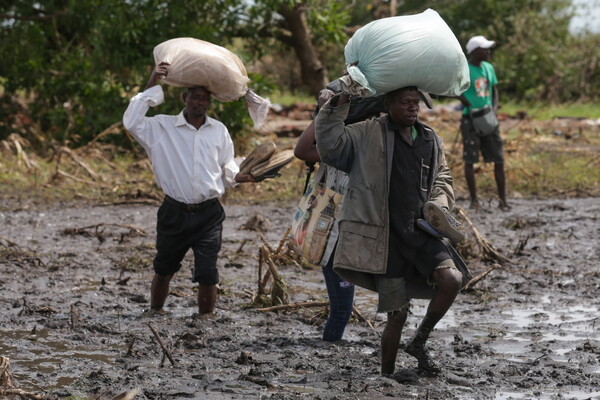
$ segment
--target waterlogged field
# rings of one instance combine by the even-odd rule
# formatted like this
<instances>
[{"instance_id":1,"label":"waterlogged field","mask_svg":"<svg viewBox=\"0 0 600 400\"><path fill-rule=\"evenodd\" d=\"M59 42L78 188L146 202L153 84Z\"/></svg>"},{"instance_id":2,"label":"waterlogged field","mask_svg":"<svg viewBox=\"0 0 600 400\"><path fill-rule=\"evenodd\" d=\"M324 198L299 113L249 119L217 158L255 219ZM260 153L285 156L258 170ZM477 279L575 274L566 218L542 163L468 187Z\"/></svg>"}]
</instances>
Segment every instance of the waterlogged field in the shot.
<instances>
[{"instance_id":1,"label":"waterlogged field","mask_svg":"<svg viewBox=\"0 0 600 400\"><path fill-rule=\"evenodd\" d=\"M513 209L505 213L497 212L494 204L468 216L486 239L512 262L503 263L468 291L463 292L430 338L434 356L446 367L443 374L436 378L418 376L415 360L400 351L397 361L397 372L393 378L379 376L379 342L385 316L376 313L376 295L358 289L354 306L367 321L354 316L341 342L332 344L321 341L321 329L326 313L325 306L275 311L260 311L250 306L258 288L258 250L266 243L277 249L291 218L293 205L226 205L224 244L220 260L221 284L216 316L209 318L197 317L194 287L190 280L190 258L173 281L165 315L148 316L156 205L100 205L77 203L28 208L6 199L0 201L0 354L8 358L16 387L52 398L111 398L121 392L137 389L137 399L381 399L390 397L412 399L599 399L600 364L599 303L600 275L597 269L600 204L596 198L580 199L513 200ZM288 288L289 302L321 302L327 299L321 271L291 264L279 266L279 271ZM415 300L405 331L405 339L414 332L427 303ZM255 215L262 216L264 232L239 229ZM470 266L474 276L487 270L494 264L471 259ZM154 329L174 360L167 358L150 327Z\"/></svg>"}]
</instances>

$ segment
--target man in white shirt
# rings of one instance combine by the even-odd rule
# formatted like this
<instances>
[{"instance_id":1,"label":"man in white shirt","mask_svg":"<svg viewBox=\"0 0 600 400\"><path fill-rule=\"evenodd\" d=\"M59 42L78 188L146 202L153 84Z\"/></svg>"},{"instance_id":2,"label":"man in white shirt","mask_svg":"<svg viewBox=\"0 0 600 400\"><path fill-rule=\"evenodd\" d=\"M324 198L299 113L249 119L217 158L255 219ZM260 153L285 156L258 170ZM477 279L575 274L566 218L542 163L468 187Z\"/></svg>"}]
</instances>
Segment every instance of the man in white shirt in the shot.
<instances>
[{"instance_id":1,"label":"man in white shirt","mask_svg":"<svg viewBox=\"0 0 600 400\"><path fill-rule=\"evenodd\" d=\"M169 291L169 284L173 276L181 267L181 262L189 249L193 249L195 261L193 281L198 283L198 309L200 314L213 313L216 301L218 281L217 256L221 247L222 225L225 215L219 200L227 188L243 182L255 182L250 174L240 174L238 166L234 160L234 147L227 128L220 122L206 115L211 99L211 93L203 87L187 88L183 95L185 107L179 115L157 115L153 117L145 117L149 107L164 103L164 93L158 82L161 77L167 76L169 64L161 63L153 71L144 91L133 97L123 117L124 126L145 149L151 161L157 183L166 195L157 215L157 253L153 261L155 273L151 288L151 310L161 312Z\"/></svg>"}]
</instances>

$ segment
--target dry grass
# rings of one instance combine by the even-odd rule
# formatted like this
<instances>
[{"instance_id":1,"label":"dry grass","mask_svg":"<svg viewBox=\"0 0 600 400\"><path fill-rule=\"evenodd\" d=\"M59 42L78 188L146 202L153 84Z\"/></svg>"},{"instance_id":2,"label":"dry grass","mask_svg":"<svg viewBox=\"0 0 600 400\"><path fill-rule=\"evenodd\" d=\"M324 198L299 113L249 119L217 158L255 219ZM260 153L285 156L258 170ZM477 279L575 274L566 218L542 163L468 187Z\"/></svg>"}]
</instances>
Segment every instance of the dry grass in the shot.
<instances>
[{"instance_id":1,"label":"dry grass","mask_svg":"<svg viewBox=\"0 0 600 400\"><path fill-rule=\"evenodd\" d=\"M25 206L29 204L76 200L101 203L128 203L143 202L158 203L162 197L160 189L156 186L149 162L140 153L132 154L97 141L76 150L57 146L45 157L36 154L27 141L16 134L0 142L0 198L10 198ZM578 119L557 119L550 121L533 121L525 119L513 119L501 114L502 134L505 141L507 184L510 197L549 197L600 196L600 127ZM224 200L233 203L281 202L294 202L300 197L306 176L305 164L299 160L295 160L281 170L281 177L254 184L243 184L227 192ZM421 117L444 138L448 162L453 172L457 196L467 196L463 177L462 146L458 130L459 122L457 112L441 112L425 114ZM306 119L305 107L300 107L301 113L290 112L285 116L274 116L270 131L247 136L237 144L239 154L247 154L254 146L267 140L275 140L279 149L294 148L297 131L277 137L276 129L289 129L295 121ZM494 199L496 191L492 164L476 164L477 183L482 198Z\"/></svg>"}]
</instances>

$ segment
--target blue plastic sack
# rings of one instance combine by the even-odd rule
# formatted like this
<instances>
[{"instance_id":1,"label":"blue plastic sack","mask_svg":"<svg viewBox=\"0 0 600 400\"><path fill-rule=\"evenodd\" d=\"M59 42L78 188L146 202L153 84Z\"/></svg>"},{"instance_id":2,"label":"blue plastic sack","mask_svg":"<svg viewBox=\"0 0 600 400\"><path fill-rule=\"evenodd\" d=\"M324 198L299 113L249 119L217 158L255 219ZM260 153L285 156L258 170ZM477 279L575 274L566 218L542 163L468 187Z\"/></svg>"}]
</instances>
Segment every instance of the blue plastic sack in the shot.
<instances>
[{"instance_id":1,"label":"blue plastic sack","mask_svg":"<svg viewBox=\"0 0 600 400\"><path fill-rule=\"evenodd\" d=\"M452 31L436 11L429 9L420 14L386 18L374 21L357 30L345 46L345 60L347 64L347 70L353 82L349 89L349 93L365 97L382 94L407 86L415 86L422 90L436 95L457 96L469 88L470 82L468 64L460 45Z\"/></svg>"}]
</instances>

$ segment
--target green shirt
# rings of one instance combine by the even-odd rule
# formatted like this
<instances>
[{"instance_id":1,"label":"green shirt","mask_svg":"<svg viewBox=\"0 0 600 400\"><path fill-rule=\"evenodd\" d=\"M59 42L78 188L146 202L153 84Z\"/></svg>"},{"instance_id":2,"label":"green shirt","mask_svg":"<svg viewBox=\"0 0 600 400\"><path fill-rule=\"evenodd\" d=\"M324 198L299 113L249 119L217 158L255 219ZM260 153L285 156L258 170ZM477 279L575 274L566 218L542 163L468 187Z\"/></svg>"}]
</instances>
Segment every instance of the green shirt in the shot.
<instances>
[{"instance_id":1,"label":"green shirt","mask_svg":"<svg viewBox=\"0 0 600 400\"><path fill-rule=\"evenodd\" d=\"M483 107L487 105L493 106L493 87L498 83L494 68L490 62L482 61L479 67L469 63L470 78L471 84L468 90L463 93L463 95L472 105L463 109L463 114L468 114L470 110Z\"/></svg>"}]
</instances>

